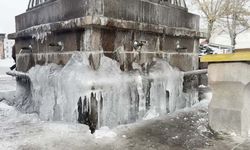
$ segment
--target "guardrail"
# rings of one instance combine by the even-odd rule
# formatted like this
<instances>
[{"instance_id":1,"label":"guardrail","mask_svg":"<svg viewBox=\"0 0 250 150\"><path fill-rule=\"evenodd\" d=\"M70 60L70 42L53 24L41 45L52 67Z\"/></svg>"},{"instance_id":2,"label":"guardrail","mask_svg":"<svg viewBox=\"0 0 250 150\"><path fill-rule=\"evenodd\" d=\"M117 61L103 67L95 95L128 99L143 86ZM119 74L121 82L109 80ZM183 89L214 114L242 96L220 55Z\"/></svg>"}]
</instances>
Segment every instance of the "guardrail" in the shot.
<instances>
[{"instance_id":1,"label":"guardrail","mask_svg":"<svg viewBox=\"0 0 250 150\"><path fill-rule=\"evenodd\" d=\"M32 9L40 6L44 4L45 3L51 2L56 0L29 0L28 9L26 10L30 10ZM186 0L161 0L161 2L168 4L170 4L184 8L187 8L185 1ZM149 1L155 2L159 2L159 0L151 0Z\"/></svg>"}]
</instances>

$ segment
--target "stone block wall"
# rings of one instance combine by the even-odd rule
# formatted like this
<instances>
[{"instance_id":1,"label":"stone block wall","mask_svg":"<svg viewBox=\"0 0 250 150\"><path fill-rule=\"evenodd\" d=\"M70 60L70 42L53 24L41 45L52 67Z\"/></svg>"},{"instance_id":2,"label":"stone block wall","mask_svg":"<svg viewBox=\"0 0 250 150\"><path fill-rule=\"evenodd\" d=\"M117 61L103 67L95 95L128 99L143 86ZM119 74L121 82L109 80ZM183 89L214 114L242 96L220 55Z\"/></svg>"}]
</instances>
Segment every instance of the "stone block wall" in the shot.
<instances>
[{"instance_id":1,"label":"stone block wall","mask_svg":"<svg viewBox=\"0 0 250 150\"><path fill-rule=\"evenodd\" d=\"M49 57L44 57L44 59L40 59L36 58L42 55L46 55L50 56L54 59L54 63L63 65L68 61L56 61L55 57L58 53L58 57L62 59L64 54L67 59L69 54L75 51L104 51L106 56L113 57L113 53L121 49L127 53L134 51L133 44L134 40L141 41L148 41L141 49L141 56L139 60L136 60L141 64L151 61L152 56L156 56L164 58L170 62L170 64L181 69L183 71L188 71L198 69L198 57L196 51L195 43L198 43L198 39L194 39L187 37L169 37L159 33L154 33L130 30L123 30L99 28L88 28L75 31L67 31L49 34L45 39L39 40L35 40L32 38L16 39L17 55L17 67L19 71L28 71L30 67L34 66L36 64L44 65L44 64L53 62L53 60L48 60ZM122 65L131 65L128 63L132 63L134 58L129 56L132 54L123 54L126 55L123 60L119 60ZM27 55L34 57L35 61L31 61L29 65L26 63L22 63L25 59L27 62L27 59L21 57L27 57ZM186 48L183 50L176 50L177 45L175 44L179 41L181 47ZM50 46L58 43L59 42L63 43L63 48L58 46ZM28 54L31 52L28 50L23 50L32 45L32 54Z\"/></svg>"},{"instance_id":2,"label":"stone block wall","mask_svg":"<svg viewBox=\"0 0 250 150\"><path fill-rule=\"evenodd\" d=\"M15 39L17 52L17 70L26 72L33 66L37 64L42 65L53 63L64 65L75 51L104 53L107 56L120 61L121 69L129 71L134 60L142 65L146 63L150 63L155 56L166 59L172 65L183 71L198 70L198 56L197 51L199 43L199 38L205 36L199 30L199 16L189 13L186 8L181 7L165 3L160 3L153 0L65 0L56 0L32 9L16 17L16 33L9 35L9 38ZM135 40L138 41L146 41L146 43L140 50L140 55L135 58L133 44ZM197 79L193 77L186 77L184 89L189 90L197 84ZM121 55L118 57L113 54L117 52ZM55 46L61 42L64 46ZM98 54L96 54L96 62L98 62Z\"/></svg>"}]
</instances>

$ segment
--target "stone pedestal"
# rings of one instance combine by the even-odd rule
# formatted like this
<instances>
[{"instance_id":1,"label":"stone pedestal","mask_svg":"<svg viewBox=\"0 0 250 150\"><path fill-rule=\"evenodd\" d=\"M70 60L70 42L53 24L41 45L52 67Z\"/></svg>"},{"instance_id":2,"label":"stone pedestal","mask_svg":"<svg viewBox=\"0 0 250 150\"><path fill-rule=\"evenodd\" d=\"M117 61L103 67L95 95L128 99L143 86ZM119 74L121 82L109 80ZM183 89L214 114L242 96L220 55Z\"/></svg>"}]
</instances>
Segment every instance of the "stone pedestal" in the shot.
<instances>
[{"instance_id":1,"label":"stone pedestal","mask_svg":"<svg viewBox=\"0 0 250 150\"><path fill-rule=\"evenodd\" d=\"M81 51L92 54L91 58L91 66L96 70L100 62L100 53L103 52L107 56L118 61L123 71L130 71L132 67L131 63L135 62L141 65L152 62L152 58L159 55L165 57L169 63L183 71L189 71L197 69L198 63L198 56L197 51L200 37L205 37L205 33L199 32L199 16L189 13L185 6L174 3L173 4L168 1L148 0L75 0L72 1L66 0L50 0L40 5L35 6L30 6L26 13L21 14L16 17L16 33L9 34L7 38L15 39L15 43L17 58L17 71L26 72L35 65L45 65L48 63L55 63L61 65L65 65L69 57L68 56L77 51ZM134 41L143 41L146 43L140 48L141 54L136 56L133 46ZM32 46L32 51L28 49ZM62 49L58 43L61 43Z\"/></svg>"},{"instance_id":2,"label":"stone pedestal","mask_svg":"<svg viewBox=\"0 0 250 150\"><path fill-rule=\"evenodd\" d=\"M244 136L247 136L250 129L250 64L242 62L226 62L224 63L213 63L208 65L209 83L213 92L213 97L211 102L209 106L209 123L212 129L219 132L234 133Z\"/></svg>"}]
</instances>

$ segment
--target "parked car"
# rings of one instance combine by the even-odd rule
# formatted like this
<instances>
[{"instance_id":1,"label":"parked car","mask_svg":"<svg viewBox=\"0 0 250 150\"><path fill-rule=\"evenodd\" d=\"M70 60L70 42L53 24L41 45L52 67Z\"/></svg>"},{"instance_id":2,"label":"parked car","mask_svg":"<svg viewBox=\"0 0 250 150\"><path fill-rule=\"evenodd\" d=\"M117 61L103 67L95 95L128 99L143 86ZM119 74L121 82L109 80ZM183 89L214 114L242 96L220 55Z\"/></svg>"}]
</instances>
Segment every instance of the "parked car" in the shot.
<instances>
[{"instance_id":1,"label":"parked car","mask_svg":"<svg viewBox=\"0 0 250 150\"><path fill-rule=\"evenodd\" d=\"M200 45L199 50L199 56L209 55L214 54L226 54L234 52L232 51L232 47L230 46L228 46L216 44L209 43L211 44L206 44Z\"/></svg>"},{"instance_id":2,"label":"parked car","mask_svg":"<svg viewBox=\"0 0 250 150\"><path fill-rule=\"evenodd\" d=\"M214 53L214 51L207 45L200 45L199 50L199 56L210 55Z\"/></svg>"}]
</instances>

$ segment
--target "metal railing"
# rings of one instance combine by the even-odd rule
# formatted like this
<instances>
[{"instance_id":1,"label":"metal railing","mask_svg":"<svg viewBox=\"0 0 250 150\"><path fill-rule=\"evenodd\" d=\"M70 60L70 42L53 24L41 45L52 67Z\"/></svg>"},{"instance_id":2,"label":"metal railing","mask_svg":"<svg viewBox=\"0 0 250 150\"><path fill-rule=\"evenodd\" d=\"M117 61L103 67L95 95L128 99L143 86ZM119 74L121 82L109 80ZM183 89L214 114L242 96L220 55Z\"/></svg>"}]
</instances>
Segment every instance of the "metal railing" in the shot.
<instances>
[{"instance_id":1,"label":"metal railing","mask_svg":"<svg viewBox=\"0 0 250 150\"><path fill-rule=\"evenodd\" d=\"M56 0L29 0L28 9L26 10L29 10L37 7L45 3L54 1ZM186 8L187 8L185 1L186 0L162 0L160 1L166 3L181 7ZM150 0L152 1L156 1L157 0ZM158 0L157 1L159 2Z\"/></svg>"},{"instance_id":2,"label":"metal railing","mask_svg":"<svg viewBox=\"0 0 250 150\"><path fill-rule=\"evenodd\" d=\"M26 10L29 10L37 7L43 4L54 1L56 0L29 0L28 9Z\"/></svg>"},{"instance_id":3,"label":"metal railing","mask_svg":"<svg viewBox=\"0 0 250 150\"><path fill-rule=\"evenodd\" d=\"M167 4L171 4L179 7L186 8L187 8L185 0L161 0L160 1L160 2L162 2ZM159 2L159 1L159 0L150 0L152 1Z\"/></svg>"},{"instance_id":4,"label":"metal railing","mask_svg":"<svg viewBox=\"0 0 250 150\"><path fill-rule=\"evenodd\" d=\"M187 8L185 1L186 0L171 0L171 3L174 5L178 5L176 6Z\"/></svg>"}]
</instances>

